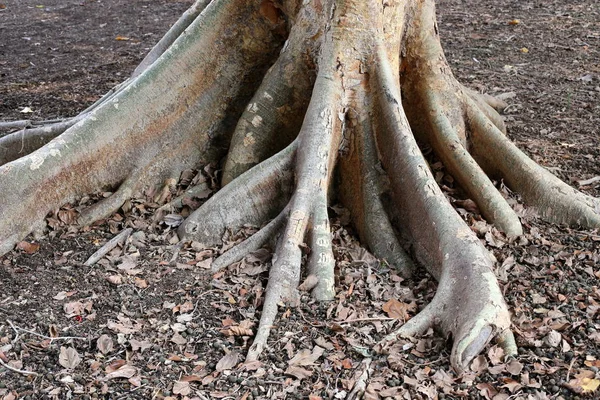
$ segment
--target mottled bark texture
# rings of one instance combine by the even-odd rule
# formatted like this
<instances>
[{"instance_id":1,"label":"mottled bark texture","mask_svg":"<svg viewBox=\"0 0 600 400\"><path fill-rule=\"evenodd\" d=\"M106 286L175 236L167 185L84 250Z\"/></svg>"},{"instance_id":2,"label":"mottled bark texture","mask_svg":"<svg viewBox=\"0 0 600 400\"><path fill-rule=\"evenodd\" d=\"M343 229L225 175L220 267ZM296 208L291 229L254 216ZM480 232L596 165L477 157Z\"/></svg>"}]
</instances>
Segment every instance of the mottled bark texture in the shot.
<instances>
[{"instance_id":1,"label":"mottled bark texture","mask_svg":"<svg viewBox=\"0 0 600 400\"><path fill-rule=\"evenodd\" d=\"M435 21L434 0L261 0L199 0L168 33L128 80L74 119L26 129L0 138L0 255L8 252L30 232L42 229L46 213L80 196L111 187L115 194L81 213L80 223L87 224L114 213L134 193L148 188L172 184L182 170L223 159L223 188L185 220L178 232L182 241L196 240L207 245L217 245L226 229L235 231L247 223L263 227L256 234L216 259L214 269L224 267L269 242L276 243L258 331L246 359L256 360L265 346L280 303L297 304L303 254L308 250L304 275L312 276L312 293L320 301L334 299L334 263L327 205L332 192L349 210L363 244L407 276L415 267L424 267L440 282L436 297L422 312L385 338L379 349L383 350L400 335L415 336L434 326L453 337L452 365L462 371L490 340L497 337L509 354L515 351L508 310L492 270L492 258L441 192L416 142L428 143L490 222L511 236L522 234L521 222L490 179L502 178L547 220L589 228L600 227L600 202L576 191L533 162L506 138L504 124L494 108L499 102L465 88L453 77L442 50ZM404 251L401 242L414 251L414 262Z\"/></svg>"}]
</instances>

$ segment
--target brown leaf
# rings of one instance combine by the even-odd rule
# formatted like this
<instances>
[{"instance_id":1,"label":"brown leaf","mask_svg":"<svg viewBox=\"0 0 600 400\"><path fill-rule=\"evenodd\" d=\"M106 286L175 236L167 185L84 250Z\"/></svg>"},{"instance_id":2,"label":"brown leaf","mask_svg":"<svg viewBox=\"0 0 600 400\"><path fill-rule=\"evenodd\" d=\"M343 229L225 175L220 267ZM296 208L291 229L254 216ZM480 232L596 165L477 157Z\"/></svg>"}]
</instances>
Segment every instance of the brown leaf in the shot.
<instances>
[{"instance_id":1,"label":"brown leaf","mask_svg":"<svg viewBox=\"0 0 600 400\"><path fill-rule=\"evenodd\" d=\"M132 377L137 373L137 369L133 366L126 364L111 372L106 375L105 380L115 379L120 378L125 378L127 379Z\"/></svg>"},{"instance_id":2,"label":"brown leaf","mask_svg":"<svg viewBox=\"0 0 600 400\"><path fill-rule=\"evenodd\" d=\"M71 347L66 347L62 346L60 350L59 359L59 364L63 367L67 369L73 369L79 365L81 361L81 359L79 355L75 349Z\"/></svg>"},{"instance_id":3,"label":"brown leaf","mask_svg":"<svg viewBox=\"0 0 600 400\"><path fill-rule=\"evenodd\" d=\"M106 278L108 282L115 285L119 285L122 284L122 279L121 275L111 275Z\"/></svg>"},{"instance_id":4,"label":"brown leaf","mask_svg":"<svg viewBox=\"0 0 600 400\"><path fill-rule=\"evenodd\" d=\"M385 303L382 307L383 311L387 313L390 318L398 319L405 321L410 319L409 311L414 311L416 308L416 303L409 303L411 304L404 303L392 298Z\"/></svg>"},{"instance_id":5,"label":"brown leaf","mask_svg":"<svg viewBox=\"0 0 600 400\"><path fill-rule=\"evenodd\" d=\"M171 341L172 342L179 345L183 345L187 344L187 340L181 335L178 333L176 333L172 336Z\"/></svg>"},{"instance_id":6,"label":"brown leaf","mask_svg":"<svg viewBox=\"0 0 600 400\"><path fill-rule=\"evenodd\" d=\"M216 366L216 371L219 372L232 369L237 365L239 356L238 353L234 352L230 352L220 359Z\"/></svg>"},{"instance_id":7,"label":"brown leaf","mask_svg":"<svg viewBox=\"0 0 600 400\"><path fill-rule=\"evenodd\" d=\"M295 377L300 380L305 379L311 376L312 376L312 371L310 371L301 367L295 366L290 366L286 369L285 374L288 375Z\"/></svg>"},{"instance_id":8,"label":"brown leaf","mask_svg":"<svg viewBox=\"0 0 600 400\"><path fill-rule=\"evenodd\" d=\"M178 381L174 383L172 391L175 394L186 396L191 393L190 383L187 381Z\"/></svg>"},{"instance_id":9,"label":"brown leaf","mask_svg":"<svg viewBox=\"0 0 600 400\"><path fill-rule=\"evenodd\" d=\"M288 361L288 366L304 366L313 365L316 360L324 353L324 349L316 345L313 350L305 349L300 350L292 359Z\"/></svg>"},{"instance_id":10,"label":"brown leaf","mask_svg":"<svg viewBox=\"0 0 600 400\"><path fill-rule=\"evenodd\" d=\"M114 347L113 342L110 336L103 334L98 338L97 343L97 348L103 353L101 354L106 354L112 351Z\"/></svg>"},{"instance_id":11,"label":"brown leaf","mask_svg":"<svg viewBox=\"0 0 600 400\"><path fill-rule=\"evenodd\" d=\"M588 370L583 370L576 375L574 379L572 379L568 382L566 386L570 389L577 393L581 393L582 394L595 392L600 386L600 380L595 379L595 372Z\"/></svg>"},{"instance_id":12,"label":"brown leaf","mask_svg":"<svg viewBox=\"0 0 600 400\"><path fill-rule=\"evenodd\" d=\"M519 375L523 369L523 365L519 362L515 360L513 360L506 366L506 370L513 375Z\"/></svg>"},{"instance_id":13,"label":"brown leaf","mask_svg":"<svg viewBox=\"0 0 600 400\"><path fill-rule=\"evenodd\" d=\"M76 302L71 302L64 304L63 308L66 314L67 318L71 318L78 315L83 315L85 308L83 303L79 301L74 301Z\"/></svg>"},{"instance_id":14,"label":"brown leaf","mask_svg":"<svg viewBox=\"0 0 600 400\"><path fill-rule=\"evenodd\" d=\"M40 247L40 245L39 244L31 243L26 241L22 241L18 243L16 247L24 251L28 254L32 254L38 251Z\"/></svg>"},{"instance_id":15,"label":"brown leaf","mask_svg":"<svg viewBox=\"0 0 600 400\"><path fill-rule=\"evenodd\" d=\"M141 289L147 288L148 286L148 284L146 280L141 278L135 277L134 280L135 286Z\"/></svg>"}]
</instances>

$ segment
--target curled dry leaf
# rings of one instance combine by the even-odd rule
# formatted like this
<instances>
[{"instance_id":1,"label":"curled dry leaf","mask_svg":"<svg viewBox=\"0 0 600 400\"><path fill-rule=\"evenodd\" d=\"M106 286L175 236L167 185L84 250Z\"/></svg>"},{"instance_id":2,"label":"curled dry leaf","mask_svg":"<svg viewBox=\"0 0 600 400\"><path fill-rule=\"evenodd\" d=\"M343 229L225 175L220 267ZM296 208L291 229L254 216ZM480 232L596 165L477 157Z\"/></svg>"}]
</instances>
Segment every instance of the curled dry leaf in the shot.
<instances>
[{"instance_id":1,"label":"curled dry leaf","mask_svg":"<svg viewBox=\"0 0 600 400\"><path fill-rule=\"evenodd\" d=\"M588 393L592 393L596 391L600 386L600 380L595 379L595 372L588 370L583 370L575 375L574 379L572 379L565 385L570 389L577 393L583 394Z\"/></svg>"},{"instance_id":2,"label":"curled dry leaf","mask_svg":"<svg viewBox=\"0 0 600 400\"><path fill-rule=\"evenodd\" d=\"M83 303L79 301L74 301L76 302L72 302L66 303L63 307L64 311L66 314L67 318L71 318L75 316L82 315L83 315L85 308Z\"/></svg>"},{"instance_id":3,"label":"curled dry leaf","mask_svg":"<svg viewBox=\"0 0 600 400\"><path fill-rule=\"evenodd\" d=\"M106 278L108 282L114 285L118 285L122 284L122 279L121 275L111 275Z\"/></svg>"},{"instance_id":4,"label":"curled dry leaf","mask_svg":"<svg viewBox=\"0 0 600 400\"><path fill-rule=\"evenodd\" d=\"M232 369L237 365L239 356L238 353L234 352L230 352L220 359L216 366L216 371L219 372Z\"/></svg>"},{"instance_id":5,"label":"curled dry leaf","mask_svg":"<svg viewBox=\"0 0 600 400\"><path fill-rule=\"evenodd\" d=\"M384 303L382 307L383 311L387 313L390 318L398 319L405 321L411 318L409 311L412 312L416 310L416 303L413 302L409 304L401 302L393 298Z\"/></svg>"},{"instance_id":6,"label":"curled dry leaf","mask_svg":"<svg viewBox=\"0 0 600 400\"><path fill-rule=\"evenodd\" d=\"M188 381L178 381L174 383L172 391L175 394L186 396L190 394L191 393L191 389L190 384Z\"/></svg>"},{"instance_id":7,"label":"curled dry leaf","mask_svg":"<svg viewBox=\"0 0 600 400\"><path fill-rule=\"evenodd\" d=\"M300 350L292 359L288 361L288 366L304 366L313 365L316 360L322 356L325 350L319 346L315 346L313 350L305 349Z\"/></svg>"},{"instance_id":8,"label":"curled dry leaf","mask_svg":"<svg viewBox=\"0 0 600 400\"><path fill-rule=\"evenodd\" d=\"M137 373L137 369L133 366L126 364L124 364L119 368L109 373L105 376L105 380L108 380L120 378L124 378L128 379L132 377Z\"/></svg>"},{"instance_id":9,"label":"curled dry leaf","mask_svg":"<svg viewBox=\"0 0 600 400\"><path fill-rule=\"evenodd\" d=\"M187 342L187 341L183 336L176 332L173 336L172 335L171 342L182 346L188 343Z\"/></svg>"},{"instance_id":10,"label":"curled dry leaf","mask_svg":"<svg viewBox=\"0 0 600 400\"><path fill-rule=\"evenodd\" d=\"M312 376L312 371L310 371L304 368L296 366L290 366L286 369L285 374L288 375L292 376L300 380L307 378L311 376Z\"/></svg>"},{"instance_id":11,"label":"curled dry leaf","mask_svg":"<svg viewBox=\"0 0 600 400\"><path fill-rule=\"evenodd\" d=\"M38 251L40 247L40 245L39 244L31 243L26 241L22 241L17 244L17 248L22 250L28 254L32 254Z\"/></svg>"},{"instance_id":12,"label":"curled dry leaf","mask_svg":"<svg viewBox=\"0 0 600 400\"><path fill-rule=\"evenodd\" d=\"M81 363L81 359L78 353L74 348L70 347L66 347L62 346L60 350L59 359L59 364L63 367L67 369L73 369Z\"/></svg>"},{"instance_id":13,"label":"curled dry leaf","mask_svg":"<svg viewBox=\"0 0 600 400\"><path fill-rule=\"evenodd\" d=\"M103 354L107 354L113 350L114 346L112 339L108 335L104 334L98 338L97 343L97 347L99 351Z\"/></svg>"}]
</instances>

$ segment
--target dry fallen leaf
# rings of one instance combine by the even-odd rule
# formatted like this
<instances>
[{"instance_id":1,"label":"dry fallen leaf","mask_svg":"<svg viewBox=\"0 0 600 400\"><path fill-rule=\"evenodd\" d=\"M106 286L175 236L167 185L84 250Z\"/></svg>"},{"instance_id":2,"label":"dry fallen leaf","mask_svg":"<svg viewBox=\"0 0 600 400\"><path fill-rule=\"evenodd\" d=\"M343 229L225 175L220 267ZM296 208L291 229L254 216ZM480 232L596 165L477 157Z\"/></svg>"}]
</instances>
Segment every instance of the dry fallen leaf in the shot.
<instances>
[{"instance_id":1,"label":"dry fallen leaf","mask_svg":"<svg viewBox=\"0 0 600 400\"><path fill-rule=\"evenodd\" d=\"M238 353L234 352L230 352L220 359L216 366L216 371L219 372L232 369L237 365L238 361Z\"/></svg>"},{"instance_id":2,"label":"dry fallen leaf","mask_svg":"<svg viewBox=\"0 0 600 400\"><path fill-rule=\"evenodd\" d=\"M190 384L188 381L178 381L174 383L172 391L175 394L186 396L191 393L191 389Z\"/></svg>"},{"instance_id":3,"label":"dry fallen leaf","mask_svg":"<svg viewBox=\"0 0 600 400\"><path fill-rule=\"evenodd\" d=\"M127 379L132 377L137 373L137 369L133 366L125 364L119 368L111 372L106 375L105 380L115 379L120 378L127 378Z\"/></svg>"},{"instance_id":4,"label":"dry fallen leaf","mask_svg":"<svg viewBox=\"0 0 600 400\"><path fill-rule=\"evenodd\" d=\"M98 338L97 343L97 348L103 353L101 354L106 354L112 351L114 347L112 339L108 335L104 334Z\"/></svg>"},{"instance_id":5,"label":"dry fallen leaf","mask_svg":"<svg viewBox=\"0 0 600 400\"><path fill-rule=\"evenodd\" d=\"M409 311L414 311L416 308L416 303L409 303L411 304L403 303L393 298L384 303L382 307L383 311L387 313L390 318L398 319L405 321L410 319Z\"/></svg>"},{"instance_id":6,"label":"dry fallen leaf","mask_svg":"<svg viewBox=\"0 0 600 400\"><path fill-rule=\"evenodd\" d=\"M59 359L59 364L63 367L67 369L73 369L79 365L81 361L81 358L75 349L71 347L66 347L62 346L60 350Z\"/></svg>"},{"instance_id":7,"label":"dry fallen leaf","mask_svg":"<svg viewBox=\"0 0 600 400\"><path fill-rule=\"evenodd\" d=\"M63 308L66 314L67 318L70 318L78 315L82 315L84 312L85 308L83 303L79 301L74 301L76 302L71 302L64 304Z\"/></svg>"},{"instance_id":8,"label":"dry fallen leaf","mask_svg":"<svg viewBox=\"0 0 600 400\"><path fill-rule=\"evenodd\" d=\"M28 254L32 254L38 251L40 247L40 245L39 244L31 243L26 241L22 241L18 243L16 247L24 251Z\"/></svg>"},{"instance_id":9,"label":"dry fallen leaf","mask_svg":"<svg viewBox=\"0 0 600 400\"><path fill-rule=\"evenodd\" d=\"M310 371L301 367L295 366L290 366L286 369L285 374L288 375L293 376L301 380L309 377L312 376L312 371Z\"/></svg>"},{"instance_id":10,"label":"dry fallen leaf","mask_svg":"<svg viewBox=\"0 0 600 400\"><path fill-rule=\"evenodd\" d=\"M288 361L288 366L304 366L313 365L316 360L321 357L325 350L319 346L315 346L313 350L305 349L300 350L292 359Z\"/></svg>"},{"instance_id":11,"label":"dry fallen leaf","mask_svg":"<svg viewBox=\"0 0 600 400\"><path fill-rule=\"evenodd\" d=\"M574 379L570 380L567 384L567 387L577 393L581 393L582 394L595 392L600 386L600 380L595 379L595 373L590 370L582 370L580 373L576 374Z\"/></svg>"}]
</instances>

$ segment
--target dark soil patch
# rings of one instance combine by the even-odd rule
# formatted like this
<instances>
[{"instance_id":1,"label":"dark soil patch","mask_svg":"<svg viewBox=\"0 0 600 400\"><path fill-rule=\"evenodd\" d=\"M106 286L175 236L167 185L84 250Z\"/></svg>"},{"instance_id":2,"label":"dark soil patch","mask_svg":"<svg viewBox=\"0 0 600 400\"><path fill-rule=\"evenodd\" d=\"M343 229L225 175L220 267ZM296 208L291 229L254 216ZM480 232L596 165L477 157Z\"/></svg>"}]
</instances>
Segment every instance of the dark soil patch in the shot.
<instances>
[{"instance_id":1,"label":"dark soil patch","mask_svg":"<svg viewBox=\"0 0 600 400\"><path fill-rule=\"evenodd\" d=\"M476 216L460 210L498 260L497 272L507 296L520 349L517 360L503 360L494 345L473 365L474 371L458 379L449 366L449 343L433 334L418 341L399 343L396 353L384 357L371 352L373 345L396 325L381 308L390 298L421 309L435 293L435 282L425 275L406 282L360 248L346 228L334 220L336 255L339 270L338 301L319 305L306 296L299 309L283 310L261 366L215 371L245 352L259 314L265 274L261 272L269 254L260 254L213 276L205 269L218 250L192 246L182 250L176 265L171 265L173 228L164 221L151 219L156 206L146 199L136 199L122 212L83 231L69 225L79 204L63 208L49 219L53 229L33 247L11 252L0 260L0 358L13 367L37 372L39 376L25 376L0 367L0 398L161 398L172 397L211 398L343 398L363 370L367 357L372 357L368 398L564 398L585 397L576 390L600 377L600 289L600 234L550 226L541 222L514 201L524 221L526 235L511 243ZM524 1L442 0L439 5L439 20L447 55L459 79L471 87L495 94L515 92L506 114L510 137L537 161L571 184L600 175L600 8L595 0L530 2ZM3 0L0 10L0 120L22 119L24 106L34 110L26 118L43 119L73 116L126 77L190 2L125 0L32 2ZM136 232L134 239L91 268L82 263L101 245L128 226ZM318 347L326 349L313 365L290 371L288 361L302 351L318 355ZM75 349L83 361L71 369L65 368L60 347ZM600 181L580 189L600 197ZM47 339L18 329L21 328L49 337L77 336L84 339ZM211 168L202 173L211 179Z\"/></svg>"}]
</instances>

